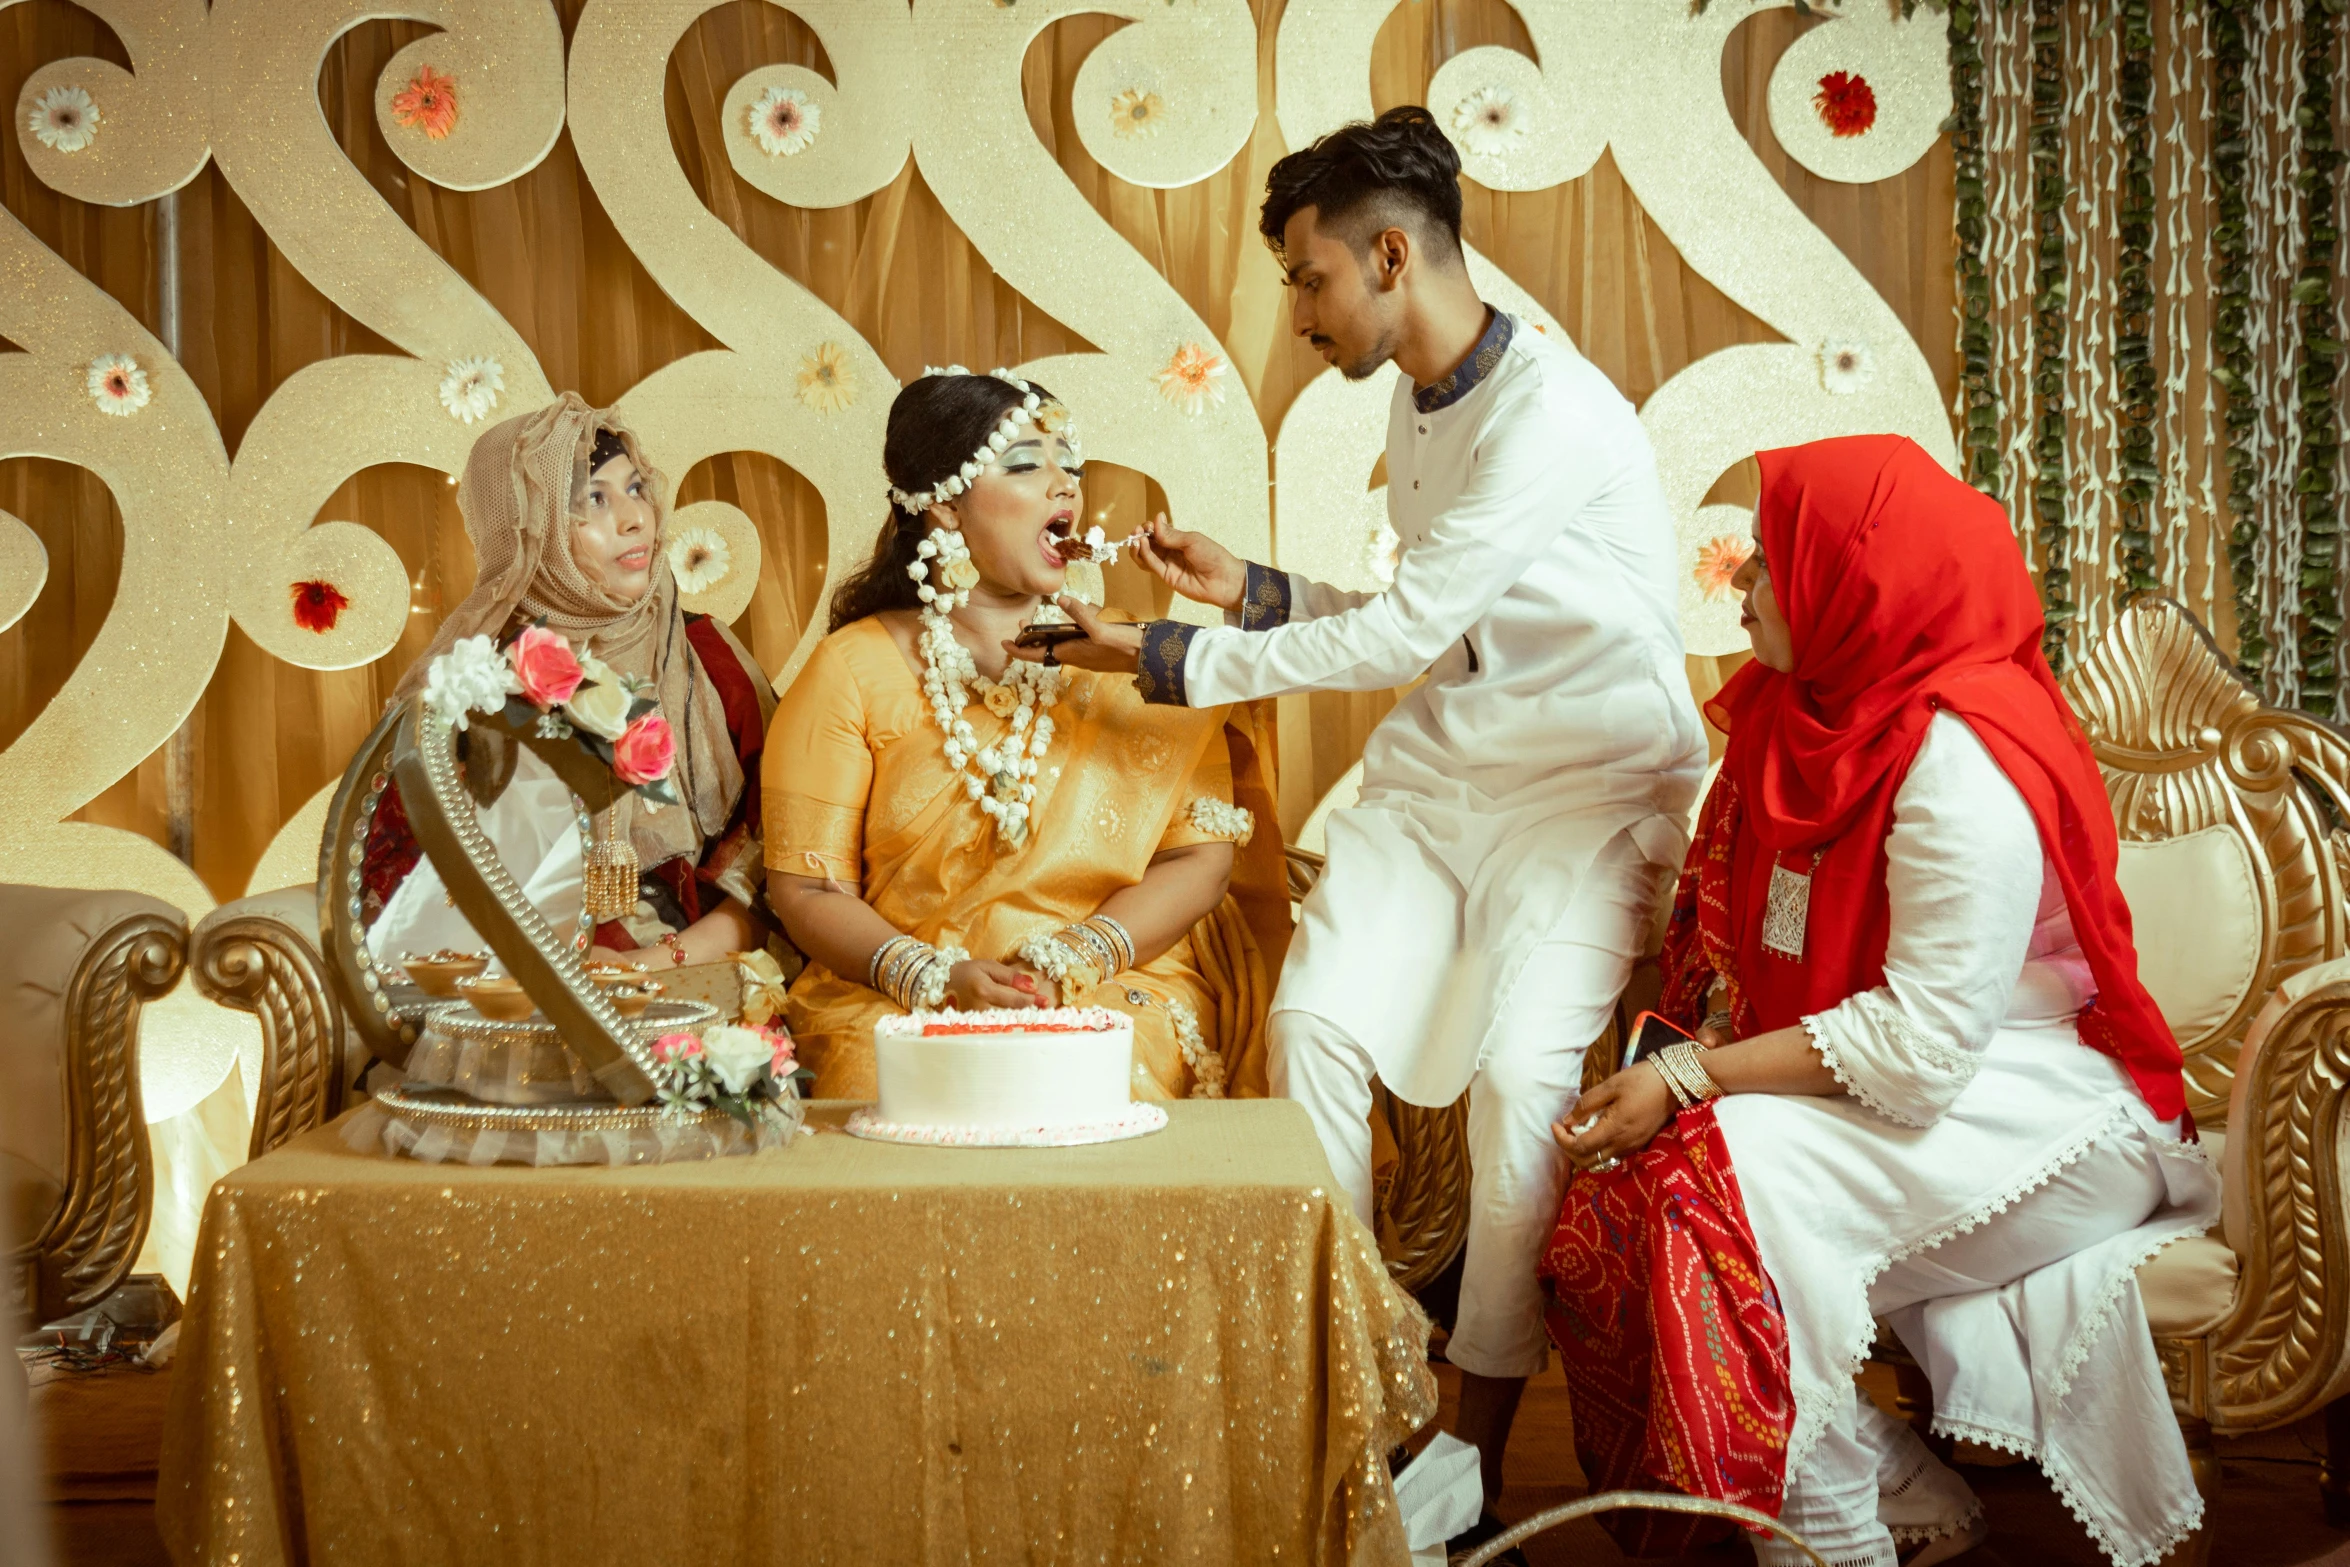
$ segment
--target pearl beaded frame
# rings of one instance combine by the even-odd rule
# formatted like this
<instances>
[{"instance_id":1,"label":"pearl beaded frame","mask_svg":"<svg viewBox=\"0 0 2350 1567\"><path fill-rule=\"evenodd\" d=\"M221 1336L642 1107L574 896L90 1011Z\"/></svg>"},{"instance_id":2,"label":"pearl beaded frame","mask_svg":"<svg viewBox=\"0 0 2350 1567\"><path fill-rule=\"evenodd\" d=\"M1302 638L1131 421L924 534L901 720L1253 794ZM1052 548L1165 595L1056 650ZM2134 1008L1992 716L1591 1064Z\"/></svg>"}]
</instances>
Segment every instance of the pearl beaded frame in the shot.
<instances>
[{"instance_id":1,"label":"pearl beaded frame","mask_svg":"<svg viewBox=\"0 0 2350 1567\"><path fill-rule=\"evenodd\" d=\"M1008 411L989 437L957 471L925 490L910 492L892 486L887 493L893 505L918 515L933 505L957 499L1014 443L1022 426L1036 424L1046 409L1059 409L1063 419L1057 431L1070 447L1073 461L1082 463L1082 450L1065 406L1056 400L1048 401L1026 379L1004 367L987 372L988 376L1018 389L1023 400ZM964 366L952 365L944 367L925 367L923 377L976 374Z\"/></svg>"}]
</instances>

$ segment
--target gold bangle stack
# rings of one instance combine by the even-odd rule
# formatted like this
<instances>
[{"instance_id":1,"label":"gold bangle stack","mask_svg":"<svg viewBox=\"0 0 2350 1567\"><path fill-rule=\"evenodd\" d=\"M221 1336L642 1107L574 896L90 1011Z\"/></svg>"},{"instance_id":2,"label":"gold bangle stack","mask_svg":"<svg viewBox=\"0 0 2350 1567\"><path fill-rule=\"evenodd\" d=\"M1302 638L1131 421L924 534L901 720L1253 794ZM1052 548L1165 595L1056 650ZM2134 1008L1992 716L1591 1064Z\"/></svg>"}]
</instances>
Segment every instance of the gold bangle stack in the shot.
<instances>
[{"instance_id":1,"label":"gold bangle stack","mask_svg":"<svg viewBox=\"0 0 2350 1567\"><path fill-rule=\"evenodd\" d=\"M1668 1046L1651 1058L1658 1072L1682 1109L1720 1097L1724 1091L1710 1076L1700 1061L1700 1048L1692 1041L1681 1041Z\"/></svg>"},{"instance_id":2,"label":"gold bangle stack","mask_svg":"<svg viewBox=\"0 0 2350 1567\"><path fill-rule=\"evenodd\" d=\"M868 987L884 995L908 1013L936 1009L944 999L947 977L957 959L952 950L943 952L911 935L899 935L877 948L868 963Z\"/></svg>"},{"instance_id":3,"label":"gold bangle stack","mask_svg":"<svg viewBox=\"0 0 2350 1567\"><path fill-rule=\"evenodd\" d=\"M1111 917L1097 914L1084 921L1065 927L1056 933L1056 939L1091 963L1102 982L1135 966L1135 947L1131 935L1120 922Z\"/></svg>"}]
</instances>

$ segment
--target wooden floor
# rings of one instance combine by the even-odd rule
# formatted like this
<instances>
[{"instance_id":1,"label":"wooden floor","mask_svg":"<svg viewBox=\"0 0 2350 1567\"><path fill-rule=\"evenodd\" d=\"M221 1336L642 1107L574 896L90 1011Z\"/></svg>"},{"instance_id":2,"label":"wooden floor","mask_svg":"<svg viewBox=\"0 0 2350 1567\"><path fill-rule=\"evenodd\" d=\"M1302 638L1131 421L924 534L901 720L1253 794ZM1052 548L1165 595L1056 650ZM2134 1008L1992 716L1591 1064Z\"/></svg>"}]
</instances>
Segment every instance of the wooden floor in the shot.
<instances>
[{"instance_id":1,"label":"wooden floor","mask_svg":"<svg viewBox=\"0 0 2350 1567\"><path fill-rule=\"evenodd\" d=\"M53 1474L73 1500L52 1505L53 1550L58 1567L160 1567L166 1560L153 1523L151 1464L169 1374L134 1374L85 1384L36 1386L33 1400L45 1423ZM2317 1493L2317 1424L2221 1444L2225 1480L2212 1559L2217 1567L2350 1567L2350 1535L2326 1527ZM2104 1567L2103 1559L2030 1465L1964 1471L1987 1505L1994 1532L1988 1546L1964 1560L1972 1567ZM1583 1494L1586 1486L1574 1458L1566 1388L1556 1366L1529 1386L1513 1436L1502 1516L1513 1522ZM1534 1567L1600 1567L1626 1560L1598 1525L1586 1519L1536 1538L1526 1548ZM1682 1558L1685 1567L1737 1567L1752 1560L1741 1544ZM1450 1426L1458 1381L1450 1366L1438 1367L1445 1398L1439 1424Z\"/></svg>"},{"instance_id":2,"label":"wooden floor","mask_svg":"<svg viewBox=\"0 0 2350 1567\"><path fill-rule=\"evenodd\" d=\"M2326 1526L2318 1493L2319 1422L2313 1418L2302 1427L2220 1444L2224 1483L2211 1562L2217 1567L2350 1567L2350 1534ZM1985 1503L1994 1534L1986 1546L1962 1559L1970 1567L2107 1567L2105 1560L2034 1467L2022 1464L1997 1469L1961 1468ZM1574 1456L1566 1387L1557 1365L1530 1383L1513 1432L1500 1515L1511 1523L1585 1494L1587 1488ZM1596 1522L1581 1520L1537 1537L1524 1547L1534 1567L1598 1567L1628 1561ZM1743 1543L1733 1543L1678 1559L1687 1567L1741 1567L1753 1560ZM1450 1426L1459 1379L1450 1366L1438 1366L1444 1398L1439 1424Z\"/></svg>"}]
</instances>

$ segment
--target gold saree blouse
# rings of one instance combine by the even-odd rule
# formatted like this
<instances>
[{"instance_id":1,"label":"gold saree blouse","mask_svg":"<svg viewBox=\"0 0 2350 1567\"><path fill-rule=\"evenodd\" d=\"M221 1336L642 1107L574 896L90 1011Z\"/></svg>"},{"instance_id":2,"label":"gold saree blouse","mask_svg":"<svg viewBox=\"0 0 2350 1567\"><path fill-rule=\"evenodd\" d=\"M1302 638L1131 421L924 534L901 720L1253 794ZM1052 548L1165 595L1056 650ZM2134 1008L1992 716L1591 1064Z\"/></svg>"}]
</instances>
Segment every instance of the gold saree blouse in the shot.
<instances>
[{"instance_id":1,"label":"gold saree blouse","mask_svg":"<svg viewBox=\"0 0 2350 1567\"><path fill-rule=\"evenodd\" d=\"M1236 858L1231 895L1171 949L1137 968L1106 979L1090 1000L1134 1017L1137 1097L1184 1097L1198 1088L1205 1051L1220 1057L1226 1093L1263 1095L1267 973L1285 945L1289 919L1266 760L1272 743L1263 707L1199 710L1144 704L1128 677L1072 670L1038 774L1027 841L1006 851L949 766L914 669L879 619L866 618L824 639L778 704L762 762L766 863L773 870L842 882L899 931L984 958L1009 960L1026 937L1089 917L1112 893L1140 881L1156 853L1197 842L1234 840L1229 818L1194 801L1242 805L1255 821ZM862 981L811 963L790 988L785 1016L822 1097L872 1099L877 1091L871 1026L898 1008ZM976 703L964 713L984 746L1008 731L1008 721Z\"/></svg>"}]
</instances>

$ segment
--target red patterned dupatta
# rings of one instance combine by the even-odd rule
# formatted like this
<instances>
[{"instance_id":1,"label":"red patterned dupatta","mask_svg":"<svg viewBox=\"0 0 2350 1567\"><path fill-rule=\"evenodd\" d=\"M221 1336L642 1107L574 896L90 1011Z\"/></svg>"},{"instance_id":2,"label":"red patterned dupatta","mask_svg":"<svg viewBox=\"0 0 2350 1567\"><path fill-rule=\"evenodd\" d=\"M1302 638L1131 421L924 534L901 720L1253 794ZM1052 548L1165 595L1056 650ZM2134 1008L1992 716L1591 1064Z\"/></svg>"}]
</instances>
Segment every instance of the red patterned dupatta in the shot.
<instances>
[{"instance_id":1,"label":"red patterned dupatta","mask_svg":"<svg viewBox=\"0 0 2350 1567\"><path fill-rule=\"evenodd\" d=\"M1569 1381L1577 1453L1593 1490L1661 1490L1743 1504L1776 1517L1784 1494L1786 1445L1794 1416L1786 1326L1776 1293L1762 1269L1727 1149L1710 1105L1685 1112L1617 1171L1575 1175L1539 1271L1552 1292L1545 1320ZM1636 1557L1674 1554L1733 1533L1727 1521L1656 1512L1617 1512L1600 1519L1625 1552Z\"/></svg>"}]
</instances>

